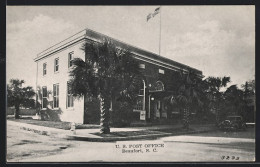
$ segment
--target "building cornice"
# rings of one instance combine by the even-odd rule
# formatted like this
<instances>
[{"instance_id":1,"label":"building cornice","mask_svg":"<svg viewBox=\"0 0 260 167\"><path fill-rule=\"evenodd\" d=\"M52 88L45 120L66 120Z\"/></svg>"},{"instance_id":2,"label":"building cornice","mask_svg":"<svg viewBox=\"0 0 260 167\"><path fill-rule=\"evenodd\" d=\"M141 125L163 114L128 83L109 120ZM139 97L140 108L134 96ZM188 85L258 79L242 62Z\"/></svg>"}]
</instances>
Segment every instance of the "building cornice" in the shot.
<instances>
[{"instance_id":1,"label":"building cornice","mask_svg":"<svg viewBox=\"0 0 260 167\"><path fill-rule=\"evenodd\" d=\"M149 63L155 64L162 67L176 71L178 71L182 70L187 73L190 69L195 71L197 75L201 78L203 78L202 72L196 69L180 63L174 61L156 54L139 48L125 43L107 36L89 29L85 29L85 30L79 32L54 45L38 54L37 53L37 57L33 60L36 62L51 55L56 53L69 47L79 43L85 40L87 41L91 41L99 43L101 43L103 38L108 38L112 40L115 44L120 46L123 48L127 48L133 54L135 58Z\"/></svg>"}]
</instances>

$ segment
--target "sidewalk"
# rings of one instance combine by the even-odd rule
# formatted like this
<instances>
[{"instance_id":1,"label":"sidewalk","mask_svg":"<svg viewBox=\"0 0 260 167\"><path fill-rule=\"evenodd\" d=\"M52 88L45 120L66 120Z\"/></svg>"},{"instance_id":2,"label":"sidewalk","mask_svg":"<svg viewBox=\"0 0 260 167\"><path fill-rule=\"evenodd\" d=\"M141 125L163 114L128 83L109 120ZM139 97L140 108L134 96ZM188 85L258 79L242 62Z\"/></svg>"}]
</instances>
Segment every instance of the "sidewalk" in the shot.
<instances>
[{"instance_id":1,"label":"sidewalk","mask_svg":"<svg viewBox=\"0 0 260 167\"><path fill-rule=\"evenodd\" d=\"M58 129L54 128L47 127L35 125L12 121L7 120L7 125L11 125L20 127L20 129L23 129L28 131L32 131L39 134L44 135L52 136L69 139L70 140L78 140L98 142L121 141L125 140L148 139L155 139L159 137L163 137L170 136L188 134L195 133L199 133L213 131L216 129L213 125L192 125L193 130L185 131L179 131L175 129L181 129L181 125L158 125L146 127L139 127L117 128L111 128L111 132L115 134L116 133L131 133L131 132L135 133L140 132L138 133L142 135L121 136L117 136L112 134L110 135L101 136L99 135L94 135L99 133L100 129L76 129L76 134L69 130ZM139 131L149 132L150 133L145 133L143 134Z\"/></svg>"}]
</instances>

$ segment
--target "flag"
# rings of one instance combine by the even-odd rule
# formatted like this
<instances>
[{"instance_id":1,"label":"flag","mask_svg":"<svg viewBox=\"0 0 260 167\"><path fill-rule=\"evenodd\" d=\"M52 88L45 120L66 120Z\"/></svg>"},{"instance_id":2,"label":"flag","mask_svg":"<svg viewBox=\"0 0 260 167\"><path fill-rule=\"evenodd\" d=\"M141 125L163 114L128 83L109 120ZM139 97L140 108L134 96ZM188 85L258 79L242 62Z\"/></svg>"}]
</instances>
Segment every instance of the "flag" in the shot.
<instances>
[{"instance_id":1,"label":"flag","mask_svg":"<svg viewBox=\"0 0 260 167\"><path fill-rule=\"evenodd\" d=\"M159 13L160 11L160 7L159 7L157 8L156 8L153 14L153 17Z\"/></svg>"},{"instance_id":2,"label":"flag","mask_svg":"<svg viewBox=\"0 0 260 167\"><path fill-rule=\"evenodd\" d=\"M160 7L159 7L155 9L153 13L149 13L147 16L147 21L148 23L149 19L151 19L151 18L156 16L160 11Z\"/></svg>"},{"instance_id":3,"label":"flag","mask_svg":"<svg viewBox=\"0 0 260 167\"><path fill-rule=\"evenodd\" d=\"M152 16L151 12L149 15L148 13L147 19L147 23L149 20Z\"/></svg>"}]
</instances>

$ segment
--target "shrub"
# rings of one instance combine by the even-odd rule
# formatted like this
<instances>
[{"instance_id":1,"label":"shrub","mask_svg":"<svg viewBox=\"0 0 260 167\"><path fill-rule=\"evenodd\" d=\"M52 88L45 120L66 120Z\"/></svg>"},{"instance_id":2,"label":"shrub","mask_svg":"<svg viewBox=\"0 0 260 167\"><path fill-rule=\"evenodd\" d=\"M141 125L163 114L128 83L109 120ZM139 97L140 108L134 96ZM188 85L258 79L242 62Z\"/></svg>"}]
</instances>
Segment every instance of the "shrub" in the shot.
<instances>
[{"instance_id":1,"label":"shrub","mask_svg":"<svg viewBox=\"0 0 260 167\"><path fill-rule=\"evenodd\" d=\"M84 106L85 110L84 108L84 124L99 124L100 122L100 110L99 103L98 99L92 98L93 99L89 99L85 101Z\"/></svg>"},{"instance_id":2,"label":"shrub","mask_svg":"<svg viewBox=\"0 0 260 167\"><path fill-rule=\"evenodd\" d=\"M31 115L29 116L34 115L36 114L36 110L34 109L21 109L20 107L20 115ZM7 115L14 115L15 109L13 108L8 107L7 110Z\"/></svg>"},{"instance_id":3,"label":"shrub","mask_svg":"<svg viewBox=\"0 0 260 167\"><path fill-rule=\"evenodd\" d=\"M112 111L110 111L110 124L115 127L120 127L129 126L131 122L133 119L134 115L132 106L126 102L114 102ZM85 101L84 120L84 124L99 124L100 122L100 110L99 103L98 99L93 98ZM139 113L137 113L138 115L139 118Z\"/></svg>"},{"instance_id":4,"label":"shrub","mask_svg":"<svg viewBox=\"0 0 260 167\"><path fill-rule=\"evenodd\" d=\"M60 109L56 110L53 110L48 108L45 110L40 110L39 115L40 113L41 120L47 121L45 120L52 121L61 121L60 118L60 116L62 112Z\"/></svg>"},{"instance_id":5,"label":"shrub","mask_svg":"<svg viewBox=\"0 0 260 167\"><path fill-rule=\"evenodd\" d=\"M125 102L115 102L117 103L113 104L113 110L111 112L111 125L115 127L122 127L129 126L130 124L133 120L134 115L132 106L129 103Z\"/></svg>"}]
</instances>

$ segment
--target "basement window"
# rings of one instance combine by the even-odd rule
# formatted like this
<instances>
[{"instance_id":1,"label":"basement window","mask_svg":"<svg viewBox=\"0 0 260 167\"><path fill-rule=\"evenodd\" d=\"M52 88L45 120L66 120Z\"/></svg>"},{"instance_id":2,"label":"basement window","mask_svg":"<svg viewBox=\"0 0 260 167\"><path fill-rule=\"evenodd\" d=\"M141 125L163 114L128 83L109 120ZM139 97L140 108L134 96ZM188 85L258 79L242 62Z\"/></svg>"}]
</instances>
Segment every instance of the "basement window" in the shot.
<instances>
[{"instance_id":1,"label":"basement window","mask_svg":"<svg viewBox=\"0 0 260 167\"><path fill-rule=\"evenodd\" d=\"M159 73L162 74L166 73L165 72L163 69L159 69Z\"/></svg>"},{"instance_id":2,"label":"basement window","mask_svg":"<svg viewBox=\"0 0 260 167\"><path fill-rule=\"evenodd\" d=\"M145 64L139 64L139 68L145 69Z\"/></svg>"}]
</instances>

